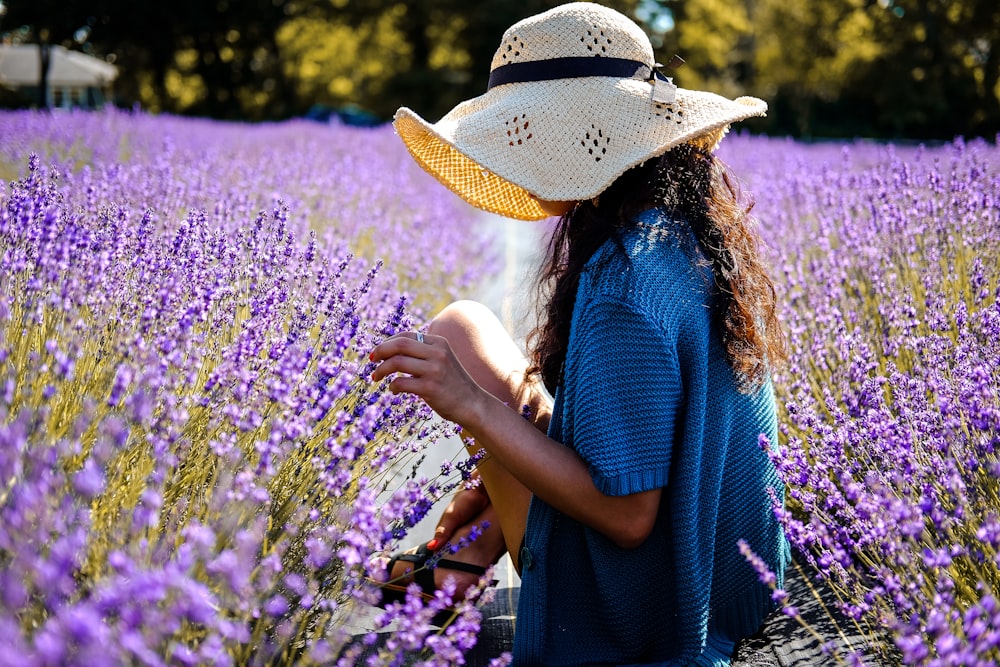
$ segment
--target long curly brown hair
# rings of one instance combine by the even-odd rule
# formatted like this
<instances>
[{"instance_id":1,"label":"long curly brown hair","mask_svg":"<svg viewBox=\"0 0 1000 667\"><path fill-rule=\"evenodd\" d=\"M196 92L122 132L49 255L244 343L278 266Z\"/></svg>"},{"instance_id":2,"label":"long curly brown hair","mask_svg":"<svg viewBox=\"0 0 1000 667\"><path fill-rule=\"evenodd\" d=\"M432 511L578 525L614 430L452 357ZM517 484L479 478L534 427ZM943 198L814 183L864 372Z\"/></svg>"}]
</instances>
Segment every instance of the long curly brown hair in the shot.
<instances>
[{"instance_id":1,"label":"long curly brown hair","mask_svg":"<svg viewBox=\"0 0 1000 667\"><path fill-rule=\"evenodd\" d=\"M741 390L749 392L760 386L773 366L786 358L785 339L777 318L775 289L760 252L760 240L750 215L754 202L742 194L738 183L724 163L709 152L685 143L626 172L595 199L580 203L562 217L550 241L547 259L541 268L539 283L539 322L528 338L531 360L529 373L538 374L550 392L558 385L568 343L571 318L581 271L594 252L609 239L620 239L621 231L629 227L637 214L652 207L662 207L676 219L688 221L715 279L714 316L721 329L722 341Z\"/></svg>"}]
</instances>

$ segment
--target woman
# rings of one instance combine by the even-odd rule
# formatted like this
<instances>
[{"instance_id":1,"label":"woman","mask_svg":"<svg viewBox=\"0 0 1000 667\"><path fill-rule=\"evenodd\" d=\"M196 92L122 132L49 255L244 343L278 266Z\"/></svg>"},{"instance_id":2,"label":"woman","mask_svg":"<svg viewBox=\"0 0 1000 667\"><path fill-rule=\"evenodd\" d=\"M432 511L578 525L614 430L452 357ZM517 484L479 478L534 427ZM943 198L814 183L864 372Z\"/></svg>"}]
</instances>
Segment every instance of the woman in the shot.
<instances>
[{"instance_id":1,"label":"woman","mask_svg":"<svg viewBox=\"0 0 1000 667\"><path fill-rule=\"evenodd\" d=\"M487 210L525 220L561 215L544 272L542 310L528 362L487 308L466 302L451 305L433 319L426 335L407 331L374 348L375 380L391 377L390 390L420 395L440 416L458 423L486 455L477 468L483 485L457 494L427 546L392 561L389 576L394 583L418 580L426 590L453 576L462 588L474 582L477 573L507 550L522 579L513 652L515 665L727 664L737 640L755 632L773 603L736 546L742 538L781 576L788 553L771 507L782 490L758 438L777 436L769 369L784 354L771 283L758 255L757 239L733 185L711 153L732 122L764 114L767 105L753 98L727 99L708 93L678 89L656 69L648 37L627 17L593 3L571 3L519 22L506 32L492 64L489 90L461 104L432 126L404 107L396 115L395 127L417 162L469 202ZM470 545L429 572L422 567L428 556L486 519L492 526Z\"/></svg>"}]
</instances>

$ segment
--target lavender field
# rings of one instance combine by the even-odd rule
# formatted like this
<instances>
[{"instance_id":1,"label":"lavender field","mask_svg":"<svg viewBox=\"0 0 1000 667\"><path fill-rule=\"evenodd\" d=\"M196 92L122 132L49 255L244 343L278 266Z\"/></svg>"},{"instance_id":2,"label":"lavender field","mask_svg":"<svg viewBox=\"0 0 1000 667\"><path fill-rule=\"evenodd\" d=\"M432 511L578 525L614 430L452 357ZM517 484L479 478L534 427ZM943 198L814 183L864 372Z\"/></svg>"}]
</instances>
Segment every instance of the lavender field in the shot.
<instances>
[{"instance_id":1,"label":"lavender field","mask_svg":"<svg viewBox=\"0 0 1000 667\"><path fill-rule=\"evenodd\" d=\"M438 187L410 161L390 131L370 132L300 123L255 127L109 113L62 115L7 114L0 116L0 160L11 181L3 186L0 238L0 664L316 664L338 659L356 598L371 599L363 578L380 574L381 556L461 478L461 468L434 480L411 479L398 472L450 428L430 420L427 407L371 384L367 354L380 339L424 321L433 311L495 273L499 264L471 209ZM473 641L478 619L472 606L442 633L426 626L432 612L386 614L383 625L402 615L385 658L426 650L430 663L449 664Z\"/></svg>"},{"instance_id":2,"label":"lavender field","mask_svg":"<svg viewBox=\"0 0 1000 667\"><path fill-rule=\"evenodd\" d=\"M786 141L733 137L723 155L748 181L759 206L754 209L770 246L791 349L789 366L775 378L780 396L782 438L774 458L787 487L787 509L778 509L799 560L817 571L838 593L844 612L873 643L868 652L888 662L917 665L994 665L1000 662L1000 281L1000 155L994 143L958 141L938 148L832 144L802 147ZM793 616L796 602L774 592Z\"/></svg>"},{"instance_id":3,"label":"lavender field","mask_svg":"<svg viewBox=\"0 0 1000 667\"><path fill-rule=\"evenodd\" d=\"M498 273L500 256L479 216L414 166L390 128L361 129L296 122L244 125L103 111L95 114L0 113L0 532L0 665L213 665L354 664L365 642L351 642L355 616L375 595L364 579L384 576L385 555L466 473L467 466L446 464L435 480L407 474L420 456L451 431L417 402L392 395L369 381L368 349L388 334L419 326L444 302L469 294ZM930 148L837 143L805 145L783 140L730 136L721 151L758 202L754 210L770 250L792 358L776 375L784 427L774 455L788 489L784 507L775 501L801 565L833 586L847 615L871 642L833 660L921 665L992 665L1000 662L1000 254L1000 150L982 140ZM464 601L443 629L428 624L435 612L453 604L446 592L424 608L417 600L376 617L370 630L386 632L369 664L457 665L477 637L479 611ZM774 590L790 615L798 602Z\"/></svg>"}]
</instances>

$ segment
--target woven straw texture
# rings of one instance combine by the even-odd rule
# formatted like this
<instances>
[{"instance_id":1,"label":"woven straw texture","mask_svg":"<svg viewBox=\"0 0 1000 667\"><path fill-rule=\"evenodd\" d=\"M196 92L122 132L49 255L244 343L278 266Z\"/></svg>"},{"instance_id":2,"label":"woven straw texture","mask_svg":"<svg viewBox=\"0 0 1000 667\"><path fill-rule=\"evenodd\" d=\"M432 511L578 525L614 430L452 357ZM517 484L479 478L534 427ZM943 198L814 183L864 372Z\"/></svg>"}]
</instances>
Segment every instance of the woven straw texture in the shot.
<instances>
[{"instance_id":1,"label":"woven straw texture","mask_svg":"<svg viewBox=\"0 0 1000 667\"><path fill-rule=\"evenodd\" d=\"M750 96L731 100L712 93L679 89L672 104L654 102L650 82L640 79L595 76L565 79L510 83L497 86L480 96L461 103L437 123L431 124L406 107L399 109L393 125L418 163L452 190L477 207L512 218L536 220L547 216L531 195L549 201L578 201L596 197L626 170L681 143L691 142L714 150L731 123L766 113L766 103ZM522 21L507 30L492 62L493 70L506 64L569 57L604 57L634 60L652 67L655 63L649 39L635 23L619 12L591 3L569 3Z\"/></svg>"}]
</instances>

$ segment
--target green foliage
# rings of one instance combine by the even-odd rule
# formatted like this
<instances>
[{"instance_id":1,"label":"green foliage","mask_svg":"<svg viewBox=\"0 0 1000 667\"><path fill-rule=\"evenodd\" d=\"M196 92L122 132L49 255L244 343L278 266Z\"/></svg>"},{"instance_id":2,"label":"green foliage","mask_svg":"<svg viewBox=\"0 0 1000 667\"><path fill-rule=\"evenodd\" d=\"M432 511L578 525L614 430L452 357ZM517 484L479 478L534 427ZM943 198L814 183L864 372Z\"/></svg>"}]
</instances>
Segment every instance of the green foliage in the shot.
<instances>
[{"instance_id":1,"label":"green foliage","mask_svg":"<svg viewBox=\"0 0 1000 667\"><path fill-rule=\"evenodd\" d=\"M757 47L754 64L758 93L772 101L772 118L766 129L802 136L862 135L899 138L946 139L962 134L990 136L1000 130L1000 42L1000 4L986 0L965 0L958 2L927 0L830 0L826 2L793 4L776 0L760 0L757 16Z\"/></svg>"},{"instance_id":2,"label":"green foliage","mask_svg":"<svg viewBox=\"0 0 1000 667\"><path fill-rule=\"evenodd\" d=\"M759 11L760 23L772 28L776 38L759 40L759 47L754 55L759 94L775 102L774 125L787 132L802 136L825 132L825 128L817 117L828 106L837 106L839 101L853 90L852 79L861 68L865 68L883 56L886 48L874 36L874 17L862 0L834 0L819 4L789 6L772 0L764 0ZM854 134L871 134L873 130L864 114L854 114L854 118L850 114L840 119L841 130ZM869 106L860 100L863 110ZM863 124L851 126L851 122Z\"/></svg>"},{"instance_id":3,"label":"green foliage","mask_svg":"<svg viewBox=\"0 0 1000 667\"><path fill-rule=\"evenodd\" d=\"M390 60L386 84L380 94L366 95L354 101L388 119L399 106L407 106L429 118L437 119L461 101L485 93L491 60L504 32L514 22L564 3L554 0L525 0L516 4L505 0L482 0L472 3L461 0L428 0L403 4L389 0L346 1L334 19L355 27L361 27L374 16L389 14L399 16L395 28L407 51L407 58L398 61ZM631 12L637 4L635 0L612 0L603 3L625 12ZM375 48L367 53L378 53Z\"/></svg>"},{"instance_id":4,"label":"green foliage","mask_svg":"<svg viewBox=\"0 0 1000 667\"><path fill-rule=\"evenodd\" d=\"M277 33L277 41L281 52L286 76L293 81L298 98L313 100L316 105L343 106L363 97L376 98L385 92L387 78L394 63L404 62L409 57L405 42L399 38L398 17L399 11L385 13L367 20L355 27L324 18L297 17L286 22Z\"/></svg>"},{"instance_id":5,"label":"green foliage","mask_svg":"<svg viewBox=\"0 0 1000 667\"><path fill-rule=\"evenodd\" d=\"M386 120L403 104L434 120L462 100L484 92L490 61L504 29L518 20L557 5L560 0L484 0L473 3L456 0L428 0L406 3L395 0L179 0L168 5L112 0L12 0L0 20L0 34L16 33L19 39L41 39L116 56L121 73L117 86L120 104L138 103L149 110L238 119L274 119L303 114L316 104L329 107L358 106ZM768 118L749 121L750 130L798 136L859 136L948 140L957 134L991 136L1000 130L1000 4L992 0L831 0L793 4L782 0L615 0L604 2L628 14L646 17L661 62L678 53L689 63L675 74L678 84L731 96L750 94L765 98L772 108ZM662 25L648 17L670 18Z\"/></svg>"},{"instance_id":6,"label":"green foliage","mask_svg":"<svg viewBox=\"0 0 1000 667\"><path fill-rule=\"evenodd\" d=\"M665 36L660 60L665 63L673 53L681 55L687 64L676 72L675 79L681 86L694 89L705 89L731 96L744 94L747 72L744 66L752 33L749 7L743 3L728 2L724 0L683 0L666 4L671 8L676 27Z\"/></svg>"},{"instance_id":7,"label":"green foliage","mask_svg":"<svg viewBox=\"0 0 1000 667\"><path fill-rule=\"evenodd\" d=\"M875 39L887 45L886 56L864 73L858 84L870 90L878 113L877 122L895 135L934 136L935 132L948 136L960 133L991 134L1000 128L1000 4L990 0L896 0L883 10L876 25Z\"/></svg>"}]
</instances>

